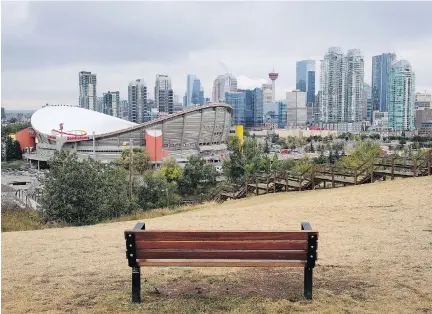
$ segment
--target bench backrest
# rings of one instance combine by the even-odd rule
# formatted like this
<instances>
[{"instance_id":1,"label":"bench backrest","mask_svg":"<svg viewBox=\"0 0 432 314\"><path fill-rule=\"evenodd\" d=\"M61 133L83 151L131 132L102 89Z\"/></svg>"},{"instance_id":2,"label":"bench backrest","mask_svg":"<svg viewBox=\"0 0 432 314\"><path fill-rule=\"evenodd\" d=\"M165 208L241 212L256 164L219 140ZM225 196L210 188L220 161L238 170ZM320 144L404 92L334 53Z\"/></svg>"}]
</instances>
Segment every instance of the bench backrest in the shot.
<instances>
[{"instance_id":1,"label":"bench backrest","mask_svg":"<svg viewBox=\"0 0 432 314\"><path fill-rule=\"evenodd\" d=\"M188 266L218 266L230 262L232 266L304 266L306 262L311 267L315 266L318 232L311 230L309 223L302 223L302 231L196 231L144 230L144 224L140 223L133 230L125 231L128 261L130 267L171 265Z\"/></svg>"}]
</instances>

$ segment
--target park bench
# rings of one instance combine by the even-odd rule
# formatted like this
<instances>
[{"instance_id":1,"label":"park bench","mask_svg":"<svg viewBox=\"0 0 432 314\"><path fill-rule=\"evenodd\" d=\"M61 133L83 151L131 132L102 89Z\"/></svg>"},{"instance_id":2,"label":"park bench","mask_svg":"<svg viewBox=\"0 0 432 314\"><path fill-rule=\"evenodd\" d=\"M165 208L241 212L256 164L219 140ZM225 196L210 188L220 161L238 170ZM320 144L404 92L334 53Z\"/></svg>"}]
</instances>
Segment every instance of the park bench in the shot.
<instances>
[{"instance_id":1,"label":"park bench","mask_svg":"<svg viewBox=\"0 0 432 314\"><path fill-rule=\"evenodd\" d=\"M132 303L141 303L141 272L140 267L174 266L195 267L304 267L304 297L312 300L312 276L317 256L318 232L313 230L308 222L301 223L301 230L295 231L199 231L145 230L145 223L139 223L131 230L125 231L126 249L128 264L132 269Z\"/></svg>"}]
</instances>

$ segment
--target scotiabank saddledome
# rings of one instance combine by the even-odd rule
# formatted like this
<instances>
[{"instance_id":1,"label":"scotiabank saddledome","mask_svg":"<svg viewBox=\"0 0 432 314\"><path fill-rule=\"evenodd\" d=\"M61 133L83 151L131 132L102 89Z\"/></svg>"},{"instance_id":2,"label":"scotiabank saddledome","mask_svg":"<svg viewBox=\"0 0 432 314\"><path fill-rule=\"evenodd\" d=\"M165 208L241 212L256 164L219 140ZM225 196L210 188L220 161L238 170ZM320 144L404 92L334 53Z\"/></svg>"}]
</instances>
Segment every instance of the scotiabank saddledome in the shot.
<instances>
[{"instance_id":1,"label":"scotiabank saddledome","mask_svg":"<svg viewBox=\"0 0 432 314\"><path fill-rule=\"evenodd\" d=\"M100 113L77 107L59 106L47 106L35 112L31 119L31 124L37 135L36 154L29 154L27 158L46 161L58 150L66 149L77 153L80 158L86 158L91 157L104 162L109 162L120 156L123 150L127 150L131 147L145 147L154 162L158 162L168 157L173 157L180 161L185 160L188 156L199 153L205 156L216 156L225 152L227 148L226 143L230 132L232 111L231 106L224 104L211 104L190 109L142 124L138 124Z\"/></svg>"}]
</instances>

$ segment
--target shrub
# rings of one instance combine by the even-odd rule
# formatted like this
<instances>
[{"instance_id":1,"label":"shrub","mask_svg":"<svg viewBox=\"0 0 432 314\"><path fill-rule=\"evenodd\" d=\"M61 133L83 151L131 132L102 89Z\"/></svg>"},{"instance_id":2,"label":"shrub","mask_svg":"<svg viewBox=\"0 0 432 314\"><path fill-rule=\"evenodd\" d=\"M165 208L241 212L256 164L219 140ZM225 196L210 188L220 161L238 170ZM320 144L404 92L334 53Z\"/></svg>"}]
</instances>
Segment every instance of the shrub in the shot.
<instances>
[{"instance_id":1,"label":"shrub","mask_svg":"<svg viewBox=\"0 0 432 314\"><path fill-rule=\"evenodd\" d=\"M130 213L133 209L132 203L128 196L128 189L127 172L123 169L100 163L91 159L79 161L76 155L63 151L61 152L56 152L54 156L50 161L50 171L44 180L41 200L42 214L44 221L51 221L64 223L74 225L84 225L96 223L103 220L118 217L122 215Z\"/></svg>"},{"instance_id":2,"label":"shrub","mask_svg":"<svg viewBox=\"0 0 432 314\"><path fill-rule=\"evenodd\" d=\"M212 165L207 163L203 158L198 155L194 155L189 157L187 162L183 170L183 173L181 177L178 182L179 191L183 195L190 195L194 196L204 194L211 193L211 189L216 186L216 181L217 173L215 167Z\"/></svg>"},{"instance_id":3,"label":"shrub","mask_svg":"<svg viewBox=\"0 0 432 314\"><path fill-rule=\"evenodd\" d=\"M137 202L140 208L144 210L167 207L177 205L181 203L181 197L177 193L177 188L175 184L168 182L166 178L162 172L158 171L146 171L135 189L135 194L137 198Z\"/></svg>"}]
</instances>

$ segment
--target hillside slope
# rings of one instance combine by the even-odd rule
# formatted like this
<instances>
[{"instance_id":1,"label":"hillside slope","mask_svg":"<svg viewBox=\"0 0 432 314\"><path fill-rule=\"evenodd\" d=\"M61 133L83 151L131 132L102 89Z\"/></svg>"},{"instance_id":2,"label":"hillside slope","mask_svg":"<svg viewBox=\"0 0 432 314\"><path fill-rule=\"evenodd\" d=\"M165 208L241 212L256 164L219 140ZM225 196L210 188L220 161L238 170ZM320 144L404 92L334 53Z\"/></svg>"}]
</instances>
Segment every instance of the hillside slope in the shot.
<instances>
[{"instance_id":1,"label":"hillside slope","mask_svg":"<svg viewBox=\"0 0 432 314\"><path fill-rule=\"evenodd\" d=\"M299 229L301 221L307 221L320 232L319 259L315 272L314 302L302 301L302 269L193 268L189 269L157 268L143 269L143 305L139 307L130 305L130 272L125 255L123 231L134 226L134 221L84 227L2 233L2 309L3 313L68 312L133 312L137 311L153 313L243 313L258 309L256 313L270 313L294 311L325 313L428 313L432 307L432 270L431 266L432 248L432 176L362 185L335 189L272 194L229 202L196 211L146 220L146 229L205 229L234 230Z\"/></svg>"}]
</instances>

